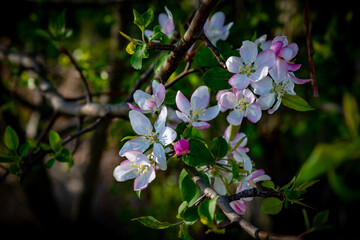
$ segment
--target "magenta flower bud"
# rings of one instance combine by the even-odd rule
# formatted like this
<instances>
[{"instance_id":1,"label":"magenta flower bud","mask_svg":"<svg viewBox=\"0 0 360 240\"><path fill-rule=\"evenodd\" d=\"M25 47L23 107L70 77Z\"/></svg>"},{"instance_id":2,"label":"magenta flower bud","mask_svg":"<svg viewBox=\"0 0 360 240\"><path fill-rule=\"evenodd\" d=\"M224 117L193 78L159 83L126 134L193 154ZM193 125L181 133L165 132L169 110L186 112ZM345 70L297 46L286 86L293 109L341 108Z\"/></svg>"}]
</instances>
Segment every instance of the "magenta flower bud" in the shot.
<instances>
[{"instance_id":1,"label":"magenta flower bud","mask_svg":"<svg viewBox=\"0 0 360 240\"><path fill-rule=\"evenodd\" d=\"M175 143L174 148L175 151L177 155L183 155L189 152L189 149L190 145L188 141L184 139L180 139L179 141Z\"/></svg>"}]
</instances>

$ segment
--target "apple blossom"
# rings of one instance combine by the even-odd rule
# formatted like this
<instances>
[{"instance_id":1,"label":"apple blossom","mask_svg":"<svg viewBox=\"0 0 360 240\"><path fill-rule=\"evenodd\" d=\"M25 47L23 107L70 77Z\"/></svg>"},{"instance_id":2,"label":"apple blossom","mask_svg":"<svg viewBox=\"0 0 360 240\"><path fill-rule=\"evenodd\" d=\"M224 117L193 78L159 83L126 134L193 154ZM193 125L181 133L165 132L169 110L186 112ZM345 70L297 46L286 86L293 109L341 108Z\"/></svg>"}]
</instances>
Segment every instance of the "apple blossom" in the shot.
<instances>
[{"instance_id":1,"label":"apple blossom","mask_svg":"<svg viewBox=\"0 0 360 240\"><path fill-rule=\"evenodd\" d=\"M136 90L133 96L134 96L134 99L135 103L140 107L137 107L129 103L128 102L129 107L133 110L136 110L145 113L155 112L160 110L162 104L165 98L165 88L163 84L159 83L155 80L153 80L152 84L152 88L153 94L151 95L141 90Z\"/></svg>"},{"instance_id":2,"label":"apple blossom","mask_svg":"<svg viewBox=\"0 0 360 240\"><path fill-rule=\"evenodd\" d=\"M232 126L228 126L225 131L223 136L224 138L228 143L230 147L232 156L235 161L239 162L245 164L243 165L251 164L251 160L250 159L246 153L249 152L249 148L245 147L247 143L247 138L245 134L241 132L242 133L236 133L236 134L232 140L230 142L230 127Z\"/></svg>"},{"instance_id":3,"label":"apple blossom","mask_svg":"<svg viewBox=\"0 0 360 240\"><path fill-rule=\"evenodd\" d=\"M189 148L190 146L189 142L185 139L181 139L175 143L174 148L176 154L179 155L183 155L189 152Z\"/></svg>"},{"instance_id":4,"label":"apple blossom","mask_svg":"<svg viewBox=\"0 0 360 240\"><path fill-rule=\"evenodd\" d=\"M209 103L210 95L207 86L201 86L195 90L191 97L190 101L183 95L181 91L178 91L176 97L176 105L180 111L176 110L177 116L185 122L191 123L194 128L200 129L204 129L210 127L210 124L206 122L214 119L218 115L220 108L219 104L208 108L207 107Z\"/></svg>"},{"instance_id":5,"label":"apple blossom","mask_svg":"<svg viewBox=\"0 0 360 240\"><path fill-rule=\"evenodd\" d=\"M262 114L260 106L255 102L255 97L253 93L249 89L245 89L241 90L233 88L233 92L228 92L223 94L219 102L222 107L229 109L234 109L227 117L227 121L232 125L237 126L241 124L243 117L247 117L251 122L255 123L260 120Z\"/></svg>"},{"instance_id":6,"label":"apple blossom","mask_svg":"<svg viewBox=\"0 0 360 240\"><path fill-rule=\"evenodd\" d=\"M235 74L229 79L229 84L234 87L240 89L244 89L248 87L250 83L258 81L263 78L268 74L268 70L272 67L275 61L275 53L271 50L267 50L263 51L258 54L257 46L254 42L248 41L243 41L242 47L240 49L240 57L232 56L227 59L226 64L228 71Z\"/></svg>"},{"instance_id":7,"label":"apple blossom","mask_svg":"<svg viewBox=\"0 0 360 240\"><path fill-rule=\"evenodd\" d=\"M169 9L165 6L166 15L165 13L160 13L158 17L159 24L161 28L161 32L162 32L168 36L170 38L172 38L174 34L175 30L175 27L172 14ZM145 35L148 39L152 34L153 36L154 32L150 30L145 30Z\"/></svg>"},{"instance_id":8,"label":"apple blossom","mask_svg":"<svg viewBox=\"0 0 360 240\"><path fill-rule=\"evenodd\" d=\"M146 156L139 151L135 150L124 151L123 155L128 159L122 162L121 164L114 169L113 174L116 180L120 182L136 178L135 179L134 184L134 190L141 190L145 189L148 185L150 183L155 179L155 169Z\"/></svg>"},{"instance_id":9,"label":"apple blossom","mask_svg":"<svg viewBox=\"0 0 360 240\"><path fill-rule=\"evenodd\" d=\"M127 141L121 149L119 153L120 156L124 156L124 152L131 150L137 150L143 152L153 145L153 153L154 160L161 170L166 170L167 166L166 157L164 147L165 146L172 143L175 139L177 135L175 131L171 128L165 126L166 119L167 115L167 108L163 107L154 125L155 129L155 132L153 132L153 127L150 122L150 121L144 114L140 112L135 110L130 110L129 115L130 121L133 129L139 136Z\"/></svg>"},{"instance_id":10,"label":"apple blossom","mask_svg":"<svg viewBox=\"0 0 360 240\"><path fill-rule=\"evenodd\" d=\"M223 12L219 11L212 15L212 17L205 22L204 28L204 32L205 34L209 39L212 43L212 44L216 46L216 42L221 39L221 40L225 40L227 39L229 35L229 31L233 24L233 21L228 24L224 26L225 20L225 15Z\"/></svg>"}]
</instances>

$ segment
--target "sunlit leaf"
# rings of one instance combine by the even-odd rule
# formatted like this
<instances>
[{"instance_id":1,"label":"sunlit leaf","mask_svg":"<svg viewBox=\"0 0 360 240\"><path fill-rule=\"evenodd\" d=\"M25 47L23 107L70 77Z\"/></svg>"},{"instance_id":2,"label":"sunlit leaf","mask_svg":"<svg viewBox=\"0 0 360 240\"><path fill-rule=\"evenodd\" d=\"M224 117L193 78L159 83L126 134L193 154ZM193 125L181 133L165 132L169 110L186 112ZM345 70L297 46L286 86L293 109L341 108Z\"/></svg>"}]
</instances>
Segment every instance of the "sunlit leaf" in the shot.
<instances>
[{"instance_id":1,"label":"sunlit leaf","mask_svg":"<svg viewBox=\"0 0 360 240\"><path fill-rule=\"evenodd\" d=\"M282 96L282 104L292 109L299 111L305 111L316 110L308 104L304 99L297 95L292 95L286 94Z\"/></svg>"},{"instance_id":2,"label":"sunlit leaf","mask_svg":"<svg viewBox=\"0 0 360 240\"><path fill-rule=\"evenodd\" d=\"M5 131L4 140L5 146L11 150L16 151L18 149L19 145L19 139L17 134L15 130L9 125L10 126L7 126Z\"/></svg>"},{"instance_id":3,"label":"sunlit leaf","mask_svg":"<svg viewBox=\"0 0 360 240\"><path fill-rule=\"evenodd\" d=\"M268 197L270 198L265 198L262 203L261 209L264 214L277 214L282 210L283 202L283 201L277 198L273 197Z\"/></svg>"},{"instance_id":4,"label":"sunlit leaf","mask_svg":"<svg viewBox=\"0 0 360 240\"><path fill-rule=\"evenodd\" d=\"M165 229L174 226L179 225L177 224L173 224L166 222L161 222L154 218L155 217L149 216L142 216L144 217L140 217L132 219L132 221L138 221L144 225L144 226L155 229Z\"/></svg>"}]
</instances>

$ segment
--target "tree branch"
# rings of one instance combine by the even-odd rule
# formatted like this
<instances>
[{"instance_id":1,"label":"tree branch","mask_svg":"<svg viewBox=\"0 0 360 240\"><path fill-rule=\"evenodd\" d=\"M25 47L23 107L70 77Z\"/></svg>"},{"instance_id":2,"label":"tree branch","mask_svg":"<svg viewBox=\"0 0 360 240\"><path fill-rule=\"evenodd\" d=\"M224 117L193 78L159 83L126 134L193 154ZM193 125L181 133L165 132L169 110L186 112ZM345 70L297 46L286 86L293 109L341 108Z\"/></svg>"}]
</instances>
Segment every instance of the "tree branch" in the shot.
<instances>
[{"instance_id":1,"label":"tree branch","mask_svg":"<svg viewBox=\"0 0 360 240\"><path fill-rule=\"evenodd\" d=\"M228 197L228 201L230 202L241 199L241 198L254 197L275 197L279 198L283 200L285 199L285 195L282 193L281 193L274 191L259 191L258 189L254 188L252 189L250 189L244 190L236 194L232 195Z\"/></svg>"},{"instance_id":2,"label":"tree branch","mask_svg":"<svg viewBox=\"0 0 360 240\"><path fill-rule=\"evenodd\" d=\"M160 80L161 83L165 83L166 81L177 68L181 60L184 57L188 50L194 43L199 38L203 31L203 27L210 13L217 4L218 0L203 0L205 1L200 1L200 5L195 13L194 17L193 17L189 27L185 33L183 37L176 45L176 50L172 51L168 58L160 70L156 75L155 78Z\"/></svg>"},{"instance_id":3,"label":"tree branch","mask_svg":"<svg viewBox=\"0 0 360 240\"><path fill-rule=\"evenodd\" d=\"M303 239L299 236L279 235L264 231L258 228L247 221L239 215L233 210L229 204L228 196L222 196L216 193L216 191L209 186L202 178L196 168L184 165L185 170L187 171L189 175L200 190L205 196L211 199L217 197L217 205L230 221L230 223L226 221L226 226L232 223L236 223L252 237L255 239L268 240L268 239L273 240L286 240L284 239L293 240L298 240Z\"/></svg>"},{"instance_id":4,"label":"tree branch","mask_svg":"<svg viewBox=\"0 0 360 240\"><path fill-rule=\"evenodd\" d=\"M218 50L206 36L203 32L200 37L200 38L203 42L206 47L209 48L214 55L221 66L223 68L226 70L227 70L226 63L221 59L220 54Z\"/></svg>"}]
</instances>

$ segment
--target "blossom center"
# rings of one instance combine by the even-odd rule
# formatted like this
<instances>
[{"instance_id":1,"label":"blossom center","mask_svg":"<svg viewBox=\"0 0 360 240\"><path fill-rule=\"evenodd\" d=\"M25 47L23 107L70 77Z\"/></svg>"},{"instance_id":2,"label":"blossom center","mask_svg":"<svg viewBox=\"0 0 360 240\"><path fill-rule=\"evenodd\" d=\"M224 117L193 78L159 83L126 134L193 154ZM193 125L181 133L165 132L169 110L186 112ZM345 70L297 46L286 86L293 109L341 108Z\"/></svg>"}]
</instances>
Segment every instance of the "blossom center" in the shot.
<instances>
[{"instance_id":1,"label":"blossom center","mask_svg":"<svg viewBox=\"0 0 360 240\"><path fill-rule=\"evenodd\" d=\"M290 80L284 80L280 82L278 83L280 84L273 84L275 85L273 89L269 92L276 93L281 96L285 95L286 94L292 90L288 88L291 88L290 84Z\"/></svg>"},{"instance_id":2,"label":"blossom center","mask_svg":"<svg viewBox=\"0 0 360 240\"><path fill-rule=\"evenodd\" d=\"M150 101L154 101L155 97L155 95L151 95L150 99L149 97L146 97L145 99Z\"/></svg>"},{"instance_id":3,"label":"blossom center","mask_svg":"<svg viewBox=\"0 0 360 240\"><path fill-rule=\"evenodd\" d=\"M258 65L254 65L254 63L250 63L252 64L246 64L242 66L239 67L239 73L242 74L246 74L248 77L255 72L256 72L256 69L260 67Z\"/></svg>"},{"instance_id":4,"label":"blossom center","mask_svg":"<svg viewBox=\"0 0 360 240\"><path fill-rule=\"evenodd\" d=\"M189 118L193 121L197 121L200 116L205 116L205 111L204 107L191 107L190 110Z\"/></svg>"},{"instance_id":5,"label":"blossom center","mask_svg":"<svg viewBox=\"0 0 360 240\"><path fill-rule=\"evenodd\" d=\"M141 176L147 172L148 172L149 168L149 166L145 165L139 165L136 163L131 163L130 165L133 169L133 171L135 175L139 175Z\"/></svg>"},{"instance_id":6,"label":"blossom center","mask_svg":"<svg viewBox=\"0 0 360 240\"><path fill-rule=\"evenodd\" d=\"M146 127L147 133L143 134L142 136L144 137L152 143L156 142L158 139L158 134L155 133L151 131L147 128Z\"/></svg>"},{"instance_id":7,"label":"blossom center","mask_svg":"<svg viewBox=\"0 0 360 240\"><path fill-rule=\"evenodd\" d=\"M241 98L243 99L237 100L235 99L234 101L236 105L236 107L235 108L242 111L246 111L250 105L245 98Z\"/></svg>"}]
</instances>

